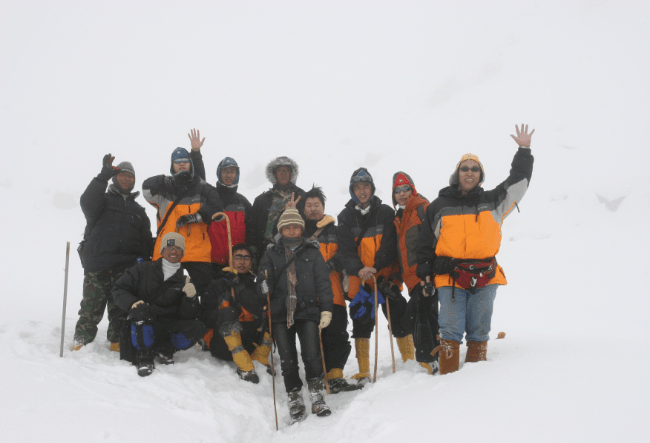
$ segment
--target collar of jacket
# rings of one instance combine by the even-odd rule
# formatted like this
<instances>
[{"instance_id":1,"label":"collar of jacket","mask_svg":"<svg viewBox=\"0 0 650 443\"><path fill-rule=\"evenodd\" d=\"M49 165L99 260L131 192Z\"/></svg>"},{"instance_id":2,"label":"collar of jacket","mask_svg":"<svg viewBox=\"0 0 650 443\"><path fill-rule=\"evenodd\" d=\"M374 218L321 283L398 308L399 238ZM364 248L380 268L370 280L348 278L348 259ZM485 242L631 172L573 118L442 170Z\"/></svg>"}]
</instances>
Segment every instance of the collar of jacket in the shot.
<instances>
[{"instance_id":1,"label":"collar of jacket","mask_svg":"<svg viewBox=\"0 0 650 443\"><path fill-rule=\"evenodd\" d=\"M476 187L469 192L463 196L462 192L457 185L453 185L444 188L439 191L439 196L444 197L450 197L458 199L468 199L479 196L483 193L483 188L479 186Z\"/></svg>"},{"instance_id":2,"label":"collar of jacket","mask_svg":"<svg viewBox=\"0 0 650 443\"><path fill-rule=\"evenodd\" d=\"M371 198L370 203L370 208L371 208L369 213L373 213L382 203L381 199L375 195L374 194ZM356 212L358 212L356 209L357 203L353 200L351 198L345 206L350 209Z\"/></svg>"},{"instance_id":3,"label":"collar of jacket","mask_svg":"<svg viewBox=\"0 0 650 443\"><path fill-rule=\"evenodd\" d=\"M114 184L110 184L108 188L108 191L115 194L122 196L125 195L120 192ZM137 192L132 192L128 194L126 198L129 199L134 199L138 197L140 193L139 191L135 191Z\"/></svg>"},{"instance_id":4,"label":"collar of jacket","mask_svg":"<svg viewBox=\"0 0 650 443\"><path fill-rule=\"evenodd\" d=\"M216 185L217 190L220 195L226 195L231 196L236 194L238 189L238 185L234 185L228 186L218 181Z\"/></svg>"}]
</instances>

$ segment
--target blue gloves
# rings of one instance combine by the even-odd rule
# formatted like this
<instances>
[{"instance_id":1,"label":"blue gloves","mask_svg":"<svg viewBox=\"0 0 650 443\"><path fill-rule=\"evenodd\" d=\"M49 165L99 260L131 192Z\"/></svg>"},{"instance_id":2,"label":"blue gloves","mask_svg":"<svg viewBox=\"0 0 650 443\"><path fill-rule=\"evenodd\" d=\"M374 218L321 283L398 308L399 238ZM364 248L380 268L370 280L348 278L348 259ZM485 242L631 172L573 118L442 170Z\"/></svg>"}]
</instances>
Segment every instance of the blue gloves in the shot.
<instances>
[{"instance_id":1,"label":"blue gloves","mask_svg":"<svg viewBox=\"0 0 650 443\"><path fill-rule=\"evenodd\" d=\"M375 319L374 294L366 291L363 286L360 286L358 292L354 297L349 305L351 318L359 321L362 323L366 323ZM384 304L385 300L382 294L378 291L378 304Z\"/></svg>"}]
</instances>

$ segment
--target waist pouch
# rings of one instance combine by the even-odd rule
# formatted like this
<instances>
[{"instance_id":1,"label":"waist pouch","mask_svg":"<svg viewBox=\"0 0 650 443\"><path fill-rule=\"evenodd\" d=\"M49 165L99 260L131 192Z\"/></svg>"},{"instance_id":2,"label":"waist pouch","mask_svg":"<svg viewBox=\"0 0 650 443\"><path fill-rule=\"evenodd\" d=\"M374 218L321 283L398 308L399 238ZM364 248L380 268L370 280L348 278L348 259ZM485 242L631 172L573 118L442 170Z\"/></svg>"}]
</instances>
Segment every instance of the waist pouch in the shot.
<instances>
[{"instance_id":1,"label":"waist pouch","mask_svg":"<svg viewBox=\"0 0 650 443\"><path fill-rule=\"evenodd\" d=\"M473 294L475 290L486 286L495 275L497 267L496 257L491 257L486 259L474 260L453 260L454 268L450 273L454 282L464 289L468 290Z\"/></svg>"}]
</instances>

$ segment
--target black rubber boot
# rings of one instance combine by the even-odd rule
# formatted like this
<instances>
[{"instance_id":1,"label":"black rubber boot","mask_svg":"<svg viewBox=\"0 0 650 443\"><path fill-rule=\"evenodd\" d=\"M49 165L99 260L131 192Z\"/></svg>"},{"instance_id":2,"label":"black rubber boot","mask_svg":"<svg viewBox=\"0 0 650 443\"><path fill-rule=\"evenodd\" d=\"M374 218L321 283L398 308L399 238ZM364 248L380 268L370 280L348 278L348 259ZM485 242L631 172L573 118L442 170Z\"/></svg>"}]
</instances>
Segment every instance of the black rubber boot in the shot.
<instances>
[{"instance_id":1,"label":"black rubber boot","mask_svg":"<svg viewBox=\"0 0 650 443\"><path fill-rule=\"evenodd\" d=\"M307 417L306 410L300 388L296 388L288 393L289 401L289 407L291 420L291 424L305 420Z\"/></svg>"}]
</instances>

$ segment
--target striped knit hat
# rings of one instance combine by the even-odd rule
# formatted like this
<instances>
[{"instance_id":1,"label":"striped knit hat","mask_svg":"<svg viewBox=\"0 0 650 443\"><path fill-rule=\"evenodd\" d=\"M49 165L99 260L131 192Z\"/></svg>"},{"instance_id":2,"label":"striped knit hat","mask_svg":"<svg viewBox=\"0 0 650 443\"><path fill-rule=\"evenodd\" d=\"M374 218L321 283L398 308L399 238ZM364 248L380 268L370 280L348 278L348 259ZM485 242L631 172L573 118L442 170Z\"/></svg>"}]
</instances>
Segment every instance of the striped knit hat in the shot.
<instances>
[{"instance_id":1,"label":"striped knit hat","mask_svg":"<svg viewBox=\"0 0 650 443\"><path fill-rule=\"evenodd\" d=\"M304 221L296 208L287 208L280 217L278 221L277 228L281 234L281 229L290 225L299 225L304 231L305 225Z\"/></svg>"},{"instance_id":2,"label":"striped knit hat","mask_svg":"<svg viewBox=\"0 0 650 443\"><path fill-rule=\"evenodd\" d=\"M168 246L173 246L180 247L185 253L185 241L184 237L180 234L173 232L169 232L163 236L160 245L160 253L162 254L163 249Z\"/></svg>"}]
</instances>

